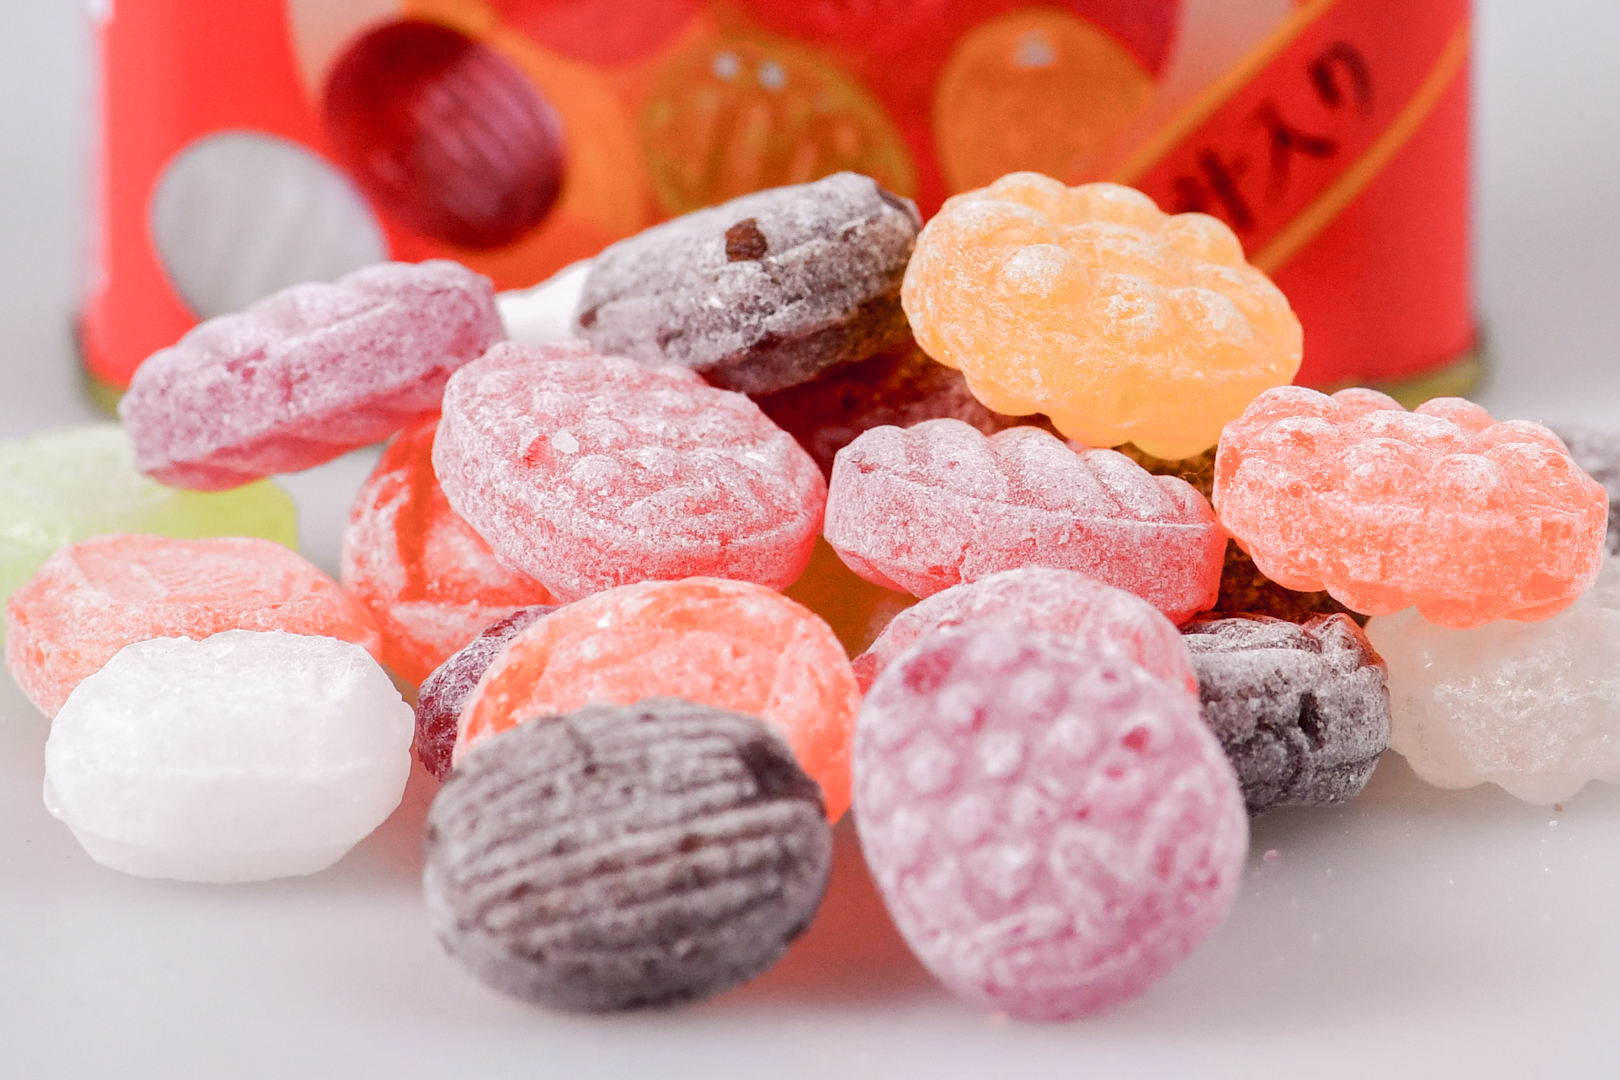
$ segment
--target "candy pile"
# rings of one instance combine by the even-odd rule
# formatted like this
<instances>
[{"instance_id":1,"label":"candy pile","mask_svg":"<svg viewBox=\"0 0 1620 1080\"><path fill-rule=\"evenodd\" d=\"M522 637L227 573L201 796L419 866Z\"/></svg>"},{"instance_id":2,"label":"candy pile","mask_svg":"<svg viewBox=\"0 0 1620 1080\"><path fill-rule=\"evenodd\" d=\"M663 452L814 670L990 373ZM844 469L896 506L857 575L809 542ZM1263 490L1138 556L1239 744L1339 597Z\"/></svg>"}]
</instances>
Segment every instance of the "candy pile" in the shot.
<instances>
[{"instance_id":1,"label":"candy pile","mask_svg":"<svg viewBox=\"0 0 1620 1080\"><path fill-rule=\"evenodd\" d=\"M1287 302L1214 218L1163 214L1137 191L1016 174L949 201L931 222L868 177L840 174L703 209L631 238L498 308L487 280L448 262L368 267L333 285L303 285L200 327L142 367L115 427L55 433L0 452L8 668L52 723L45 764L45 802L101 864L143 876L238 882L323 869L365 836L402 798L411 746L439 789L428 818L424 886L435 931L447 949L490 987L560 1009L603 1011L672 1004L735 987L773 964L814 917L831 868L831 826L851 807L868 866L903 938L946 986L980 1005L1033 1021L1081 1017L1142 991L1204 940L1236 897L1252 813L1352 799L1391 745L1438 785L1494 782L1529 800L1565 798L1591 778L1618 779L1620 572L1603 562L1609 495L1576 462L1620 477L1616 440L1576 440L1577 460L1549 430L1446 398L1409 412L1378 392L1291 388L1303 341ZM260 478L393 436L352 505L337 583L293 553L290 503ZM389 677L418 688L413 715Z\"/></svg>"}]
</instances>

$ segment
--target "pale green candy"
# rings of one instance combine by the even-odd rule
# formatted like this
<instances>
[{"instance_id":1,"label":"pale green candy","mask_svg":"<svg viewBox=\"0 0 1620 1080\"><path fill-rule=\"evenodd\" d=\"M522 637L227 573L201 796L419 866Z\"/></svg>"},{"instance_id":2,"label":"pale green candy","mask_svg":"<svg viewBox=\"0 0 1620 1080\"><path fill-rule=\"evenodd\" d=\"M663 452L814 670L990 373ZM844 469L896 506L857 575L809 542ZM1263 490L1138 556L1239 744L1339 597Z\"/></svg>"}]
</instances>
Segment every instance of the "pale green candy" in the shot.
<instances>
[{"instance_id":1,"label":"pale green candy","mask_svg":"<svg viewBox=\"0 0 1620 1080\"><path fill-rule=\"evenodd\" d=\"M187 539L238 535L265 538L297 550L296 508L291 496L267 479L224 492L196 492L167 487L140 474L134 469L132 445L119 424L105 423L55 429L23 441L0 443L0 605L60 546L110 532L140 532Z\"/></svg>"}]
</instances>

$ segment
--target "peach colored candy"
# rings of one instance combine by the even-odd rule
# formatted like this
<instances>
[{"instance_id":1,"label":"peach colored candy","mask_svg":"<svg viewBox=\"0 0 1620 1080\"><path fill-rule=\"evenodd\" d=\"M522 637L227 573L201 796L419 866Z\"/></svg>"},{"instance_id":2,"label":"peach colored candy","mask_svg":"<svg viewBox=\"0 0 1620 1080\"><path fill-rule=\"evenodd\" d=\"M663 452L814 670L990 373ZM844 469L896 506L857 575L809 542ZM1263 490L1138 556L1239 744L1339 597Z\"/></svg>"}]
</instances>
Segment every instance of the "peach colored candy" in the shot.
<instances>
[{"instance_id":1,"label":"peach colored candy","mask_svg":"<svg viewBox=\"0 0 1620 1080\"><path fill-rule=\"evenodd\" d=\"M1607 506L1605 490L1575 465L1561 442L1547 428L1525 421L1494 422L1484 409L1461 398L1438 398L1409 413L1388 396L1368 389L1347 389L1332 396L1288 386L1264 393L1223 432L1215 467L1214 503L1222 523L1248 551L1263 574L1287 588L1304 591L1324 590L1357 612L1383 616L1413 605L1433 623L1461 630L1502 618L1537 621L1564 609L1596 579L1603 552Z\"/></svg>"},{"instance_id":2,"label":"peach colored candy","mask_svg":"<svg viewBox=\"0 0 1620 1080\"><path fill-rule=\"evenodd\" d=\"M523 607L554 602L540 582L502 566L484 540L450 506L434 474L431 458L438 417L421 420L399 434L385 451L355 499L343 537L341 579L345 588L368 608L382 632L382 660L400 676L415 685L488 626Z\"/></svg>"},{"instance_id":3,"label":"peach colored candy","mask_svg":"<svg viewBox=\"0 0 1620 1080\"><path fill-rule=\"evenodd\" d=\"M7 605L6 662L21 689L48 716L54 716L80 681L97 671L127 644L163 637L202 639L227 630L278 631L335 638L361 645L376 656L380 650L380 637L369 615L326 574L282 545L262 539L239 537L185 540L142 534L109 534L60 548L29 581L13 593Z\"/></svg>"},{"instance_id":4,"label":"peach colored candy","mask_svg":"<svg viewBox=\"0 0 1620 1080\"><path fill-rule=\"evenodd\" d=\"M849 804L851 739L860 693L844 650L828 625L802 606L765 587L747 582L697 577L671 582L645 582L602 591L554 612L522 631L492 663L462 711L455 761L479 739L533 719L567 712L593 700L629 704L645 698L671 696L759 716L786 740L806 772L822 785L829 820L836 821Z\"/></svg>"}]
</instances>

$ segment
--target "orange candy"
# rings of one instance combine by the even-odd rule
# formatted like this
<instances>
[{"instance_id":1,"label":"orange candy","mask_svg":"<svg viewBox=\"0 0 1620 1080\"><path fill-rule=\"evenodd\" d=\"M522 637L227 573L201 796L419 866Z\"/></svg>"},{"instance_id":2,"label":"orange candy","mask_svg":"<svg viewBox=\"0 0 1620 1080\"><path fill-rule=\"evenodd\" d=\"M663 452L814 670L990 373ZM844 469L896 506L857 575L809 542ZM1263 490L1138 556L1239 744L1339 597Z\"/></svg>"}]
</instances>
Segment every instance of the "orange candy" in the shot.
<instances>
[{"instance_id":1,"label":"orange candy","mask_svg":"<svg viewBox=\"0 0 1620 1080\"><path fill-rule=\"evenodd\" d=\"M455 759L477 740L535 718L564 713L594 700L629 704L648 697L671 696L759 716L788 742L803 769L821 784L829 820L837 821L849 804L851 742L860 693L849 661L829 626L800 605L761 585L713 578L690 578L672 582L644 582L596 593L555 612L521 632L493 662L462 712Z\"/></svg>"},{"instance_id":2,"label":"orange candy","mask_svg":"<svg viewBox=\"0 0 1620 1080\"><path fill-rule=\"evenodd\" d=\"M78 683L98 670L127 644L163 637L183 637L200 640L228 630L277 631L336 638L361 645L377 656L381 637L369 615L328 576L291 550L271 541L244 537L186 540L141 534L109 534L60 548L10 599L7 608L6 662L21 689L48 716L54 717Z\"/></svg>"}]
</instances>

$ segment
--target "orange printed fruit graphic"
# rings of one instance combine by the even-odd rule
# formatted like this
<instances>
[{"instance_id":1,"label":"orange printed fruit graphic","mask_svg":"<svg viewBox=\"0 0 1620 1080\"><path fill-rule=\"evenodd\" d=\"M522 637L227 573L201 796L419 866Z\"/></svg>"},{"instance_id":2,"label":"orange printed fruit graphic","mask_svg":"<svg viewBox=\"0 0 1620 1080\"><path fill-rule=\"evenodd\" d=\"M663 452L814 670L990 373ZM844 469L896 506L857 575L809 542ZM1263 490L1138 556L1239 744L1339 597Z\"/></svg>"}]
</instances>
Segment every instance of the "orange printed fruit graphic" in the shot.
<instances>
[{"instance_id":1,"label":"orange printed fruit graphic","mask_svg":"<svg viewBox=\"0 0 1620 1080\"><path fill-rule=\"evenodd\" d=\"M866 90L824 56L798 46L756 38L728 37L703 40L675 57L657 79L642 118L643 143L654 190L665 212L680 214L762 188L811 181L844 169L869 175L890 191L910 196L915 190L915 169L892 122Z\"/></svg>"},{"instance_id":2,"label":"orange printed fruit graphic","mask_svg":"<svg viewBox=\"0 0 1620 1080\"><path fill-rule=\"evenodd\" d=\"M933 122L939 158L948 188L954 192L981 187L1012 171L1037 171L1072 184L1088 178L1100 154L1147 101L1153 85L1153 75L1114 38L1087 21L1056 9L1040 8L1011 13L979 25L960 41L937 85Z\"/></svg>"}]
</instances>

